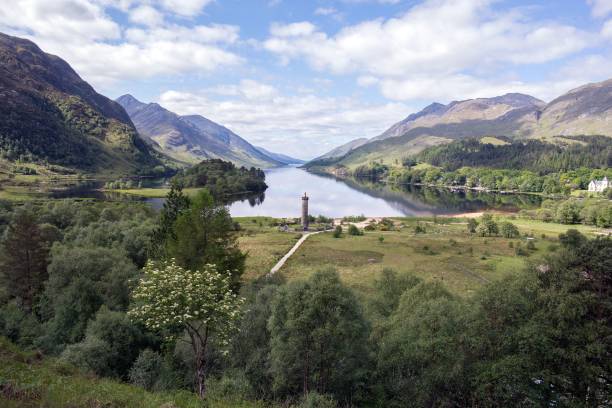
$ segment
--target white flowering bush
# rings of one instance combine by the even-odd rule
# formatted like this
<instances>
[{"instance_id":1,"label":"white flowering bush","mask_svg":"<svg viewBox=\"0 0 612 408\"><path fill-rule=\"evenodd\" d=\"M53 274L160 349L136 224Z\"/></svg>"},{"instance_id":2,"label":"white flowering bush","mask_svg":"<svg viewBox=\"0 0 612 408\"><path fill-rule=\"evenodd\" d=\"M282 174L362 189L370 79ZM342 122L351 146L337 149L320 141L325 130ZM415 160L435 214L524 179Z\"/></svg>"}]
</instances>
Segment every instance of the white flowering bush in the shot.
<instances>
[{"instance_id":1,"label":"white flowering bush","mask_svg":"<svg viewBox=\"0 0 612 408\"><path fill-rule=\"evenodd\" d=\"M134 305L128 313L132 319L143 323L147 328L164 334L167 340L173 340L187 332L195 355L196 367L196 389L200 396L204 396L205 352L212 336L221 348L227 349L232 333L238 329L238 323L244 299L237 296L231 289L230 275L221 275L214 265L207 265L200 270L192 271L177 265L174 260L158 263L149 261L143 270L143 276L132 293Z\"/></svg>"}]
</instances>

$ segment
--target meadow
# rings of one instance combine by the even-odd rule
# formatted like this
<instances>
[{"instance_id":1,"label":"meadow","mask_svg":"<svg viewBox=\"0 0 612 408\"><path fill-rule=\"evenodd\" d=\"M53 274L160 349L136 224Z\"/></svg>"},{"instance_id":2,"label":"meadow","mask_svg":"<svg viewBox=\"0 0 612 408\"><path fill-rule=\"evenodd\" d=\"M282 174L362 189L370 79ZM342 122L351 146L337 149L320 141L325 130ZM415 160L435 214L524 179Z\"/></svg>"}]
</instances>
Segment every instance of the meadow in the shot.
<instances>
[{"instance_id":1,"label":"meadow","mask_svg":"<svg viewBox=\"0 0 612 408\"><path fill-rule=\"evenodd\" d=\"M330 267L336 268L343 282L363 295L369 293L385 268L390 268L401 274L412 274L427 281L440 281L455 294L468 296L486 283L498 280L523 268L527 262L556 250L558 246L558 235L572 228L591 236L604 231L595 227L580 225L567 225L520 219L509 216L497 216L495 221L509 221L515 224L521 233L521 237L509 239L499 236L483 237L468 233L466 218L392 218L395 224L394 231L366 231L360 236L348 235L346 224L341 238L334 238L331 232L311 236L288 261L278 273L288 280L305 279L317 271ZM272 267L294 244L300 236L293 232L285 233L272 226L274 219L267 217L235 218L243 228L239 242L242 249L248 253L245 276L247 280L259 278L267 274ZM533 241L534 249L526 250L528 241ZM517 256L518 246L524 248L523 255ZM414 233L417 226L424 232Z\"/></svg>"}]
</instances>

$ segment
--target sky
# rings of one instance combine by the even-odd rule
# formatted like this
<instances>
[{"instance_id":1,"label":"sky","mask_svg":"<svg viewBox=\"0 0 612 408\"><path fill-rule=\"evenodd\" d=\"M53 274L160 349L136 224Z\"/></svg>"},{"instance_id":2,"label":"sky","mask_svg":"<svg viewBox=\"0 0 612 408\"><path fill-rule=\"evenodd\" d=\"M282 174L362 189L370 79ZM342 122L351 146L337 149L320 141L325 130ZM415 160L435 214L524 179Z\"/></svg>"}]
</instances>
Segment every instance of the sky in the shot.
<instances>
[{"instance_id":1,"label":"sky","mask_svg":"<svg viewBox=\"0 0 612 408\"><path fill-rule=\"evenodd\" d=\"M580 85L612 78L612 0L240 0L1 0L0 13L0 31L33 40L45 51L62 57L99 92L112 98L129 93L144 102L155 102L179 114L199 114L224 125L256 145L308 160L354 138L377 136L394 123L434 102L444 103L478 97L491 97L510 92L528 93L547 102Z\"/></svg>"}]
</instances>

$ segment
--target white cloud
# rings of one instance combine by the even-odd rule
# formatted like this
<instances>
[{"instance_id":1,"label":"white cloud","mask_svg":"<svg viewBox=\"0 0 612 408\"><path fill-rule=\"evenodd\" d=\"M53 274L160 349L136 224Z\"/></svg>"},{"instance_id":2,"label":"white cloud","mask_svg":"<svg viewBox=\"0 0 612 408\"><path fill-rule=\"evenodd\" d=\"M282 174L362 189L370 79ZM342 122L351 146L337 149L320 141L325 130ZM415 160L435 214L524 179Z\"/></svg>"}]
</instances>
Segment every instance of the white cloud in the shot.
<instances>
[{"instance_id":1,"label":"white cloud","mask_svg":"<svg viewBox=\"0 0 612 408\"><path fill-rule=\"evenodd\" d=\"M338 12L335 8L331 7L320 7L315 10L314 14L317 15L327 16L336 14Z\"/></svg>"},{"instance_id":2,"label":"white cloud","mask_svg":"<svg viewBox=\"0 0 612 408\"><path fill-rule=\"evenodd\" d=\"M161 25L164 21L164 15L154 8L150 6L140 6L133 9L129 12L129 18L131 22L148 26L156 26Z\"/></svg>"},{"instance_id":3,"label":"white cloud","mask_svg":"<svg viewBox=\"0 0 612 408\"><path fill-rule=\"evenodd\" d=\"M299 22L285 25L276 23L272 24L270 31L273 36L285 38L286 37L296 37L309 36L313 34L316 30L316 26L309 22Z\"/></svg>"},{"instance_id":4,"label":"white cloud","mask_svg":"<svg viewBox=\"0 0 612 408\"><path fill-rule=\"evenodd\" d=\"M192 17L198 14L208 5L214 1L212 0L160 0L161 5L167 10L176 14L184 16Z\"/></svg>"},{"instance_id":5,"label":"white cloud","mask_svg":"<svg viewBox=\"0 0 612 408\"><path fill-rule=\"evenodd\" d=\"M175 75L211 72L219 68L240 64L243 59L226 48L239 40L239 27L224 25L203 25L187 26L163 24L163 18L150 6L137 6L136 2L125 0L16 0L12 7L0 7L0 30L30 39L38 44L44 51L58 55L69 62L83 78L97 87L103 87L122 80L150 78L159 75ZM131 20L150 26L141 28L125 28L116 23L106 12L105 7L115 7L127 12ZM183 8L178 11L195 10L195 4L205 6L203 1L181 2ZM172 5L166 0L166 6Z\"/></svg>"},{"instance_id":6,"label":"white cloud","mask_svg":"<svg viewBox=\"0 0 612 408\"><path fill-rule=\"evenodd\" d=\"M229 85L215 91L186 92L170 91L163 93L158 100L165 107L180 114L200 114L225 125L253 143L280 150L301 157L314 157L356 137L369 137L380 133L397 120L411 112L409 107L400 103L369 104L353 98L322 97L311 94L285 95L270 85L251 80L235 85ZM224 91L227 97L220 100L212 97ZM263 93L249 93L254 89L266 89Z\"/></svg>"},{"instance_id":7,"label":"white cloud","mask_svg":"<svg viewBox=\"0 0 612 408\"><path fill-rule=\"evenodd\" d=\"M372 76L387 80L380 83L387 95L393 94L396 99L407 99L423 93L402 86L403 94L398 91L389 92L389 83L414 83L421 78L435 78L434 86L444 88L446 78L451 82L456 82L456 78L477 67L482 70L493 72L500 67L510 64L519 65L549 62L572 54L586 48L595 41L592 36L571 26L548 22L540 23L530 20L517 11L495 12L491 9L492 0L428 0L396 18L371 20L345 27L332 37L307 22L273 26L263 46L286 62L297 59L304 59L315 69L339 74L356 73L362 76Z\"/></svg>"},{"instance_id":8,"label":"white cloud","mask_svg":"<svg viewBox=\"0 0 612 408\"><path fill-rule=\"evenodd\" d=\"M612 1L608 0L587 0L587 3L592 6L592 12L595 17L604 17L611 13L612 13Z\"/></svg>"}]
</instances>

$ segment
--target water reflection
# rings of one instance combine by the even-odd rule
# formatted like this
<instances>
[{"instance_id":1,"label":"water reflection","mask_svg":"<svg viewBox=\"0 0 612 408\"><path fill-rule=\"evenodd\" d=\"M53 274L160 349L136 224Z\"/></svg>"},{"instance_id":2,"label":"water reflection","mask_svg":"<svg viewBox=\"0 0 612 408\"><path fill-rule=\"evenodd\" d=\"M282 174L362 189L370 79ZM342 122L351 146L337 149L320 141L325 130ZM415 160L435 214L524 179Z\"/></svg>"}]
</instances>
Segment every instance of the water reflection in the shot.
<instances>
[{"instance_id":1,"label":"water reflection","mask_svg":"<svg viewBox=\"0 0 612 408\"><path fill-rule=\"evenodd\" d=\"M323 214L327 216L338 217L354 214L365 214L369 216L423 216L449 214L493 209L507 211L513 211L523 208L533 208L539 206L540 197L531 195L520 195L500 194L470 191L455 191L412 186L391 186L364 180L346 179L340 180L328 175L312 174L296 168L284 168L266 171L269 188L265 194L265 202L254 200L242 200L231 205L230 212L235 216L261 216L294 217L299 215L300 202L299 198L306 190L310 197L310 214Z\"/></svg>"},{"instance_id":2,"label":"water reflection","mask_svg":"<svg viewBox=\"0 0 612 408\"><path fill-rule=\"evenodd\" d=\"M300 215L301 202L300 198L306 191L310 197L310 213L314 215L322 214L333 217L364 214L370 216L426 216L478 211L489 209L512 211L524 208L534 208L539 206L541 200L539 196L499 194L471 191L458 191L410 186L391 186L364 180L347 179L340 180L328 175L313 174L297 168L287 167L266 171L266 181L269 186L265 193L232 197L227 203L233 216L257 216L296 217ZM47 193L53 198L70 198L93 199L107 201L139 201L149 203L153 208L160 209L164 202L164 198L147 198L101 190L104 185L104 181L80 181L52 187ZM162 186L167 180L142 180L149 186Z\"/></svg>"}]
</instances>

